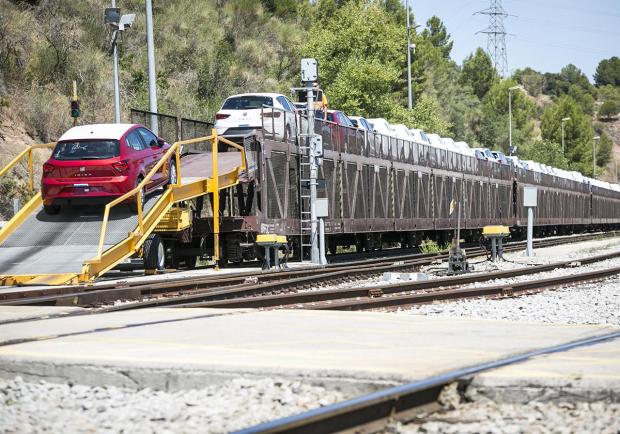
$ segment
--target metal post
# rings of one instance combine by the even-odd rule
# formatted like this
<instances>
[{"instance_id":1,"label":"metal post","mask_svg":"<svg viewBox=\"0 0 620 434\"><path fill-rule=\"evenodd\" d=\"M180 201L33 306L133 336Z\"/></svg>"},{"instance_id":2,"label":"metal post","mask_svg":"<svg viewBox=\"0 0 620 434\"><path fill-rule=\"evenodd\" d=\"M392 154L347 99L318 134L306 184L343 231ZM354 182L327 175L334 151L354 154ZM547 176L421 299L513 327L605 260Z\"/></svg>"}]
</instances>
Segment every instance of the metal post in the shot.
<instances>
[{"instance_id":1,"label":"metal post","mask_svg":"<svg viewBox=\"0 0 620 434\"><path fill-rule=\"evenodd\" d=\"M213 220L214 242L214 246L213 259L215 263L215 269L219 271L219 196L218 151L218 143L217 132L214 127L212 130L212 177L214 185L213 193Z\"/></svg>"},{"instance_id":2,"label":"metal post","mask_svg":"<svg viewBox=\"0 0 620 434\"><path fill-rule=\"evenodd\" d=\"M600 139L600 136L595 136L592 141L593 151L593 173L592 177L595 178L596 178L596 141Z\"/></svg>"},{"instance_id":3,"label":"metal post","mask_svg":"<svg viewBox=\"0 0 620 434\"><path fill-rule=\"evenodd\" d=\"M512 156L512 119L511 100L511 88L509 88L509 155Z\"/></svg>"},{"instance_id":4,"label":"metal post","mask_svg":"<svg viewBox=\"0 0 620 434\"><path fill-rule=\"evenodd\" d=\"M320 264L322 265L326 265L327 263L325 252L325 225L324 218L320 218L319 221L319 240L320 260Z\"/></svg>"},{"instance_id":5,"label":"metal post","mask_svg":"<svg viewBox=\"0 0 620 434\"><path fill-rule=\"evenodd\" d=\"M530 257L536 256L533 250L533 226L534 214L533 207L528 207L528 215L527 238L527 246L525 256Z\"/></svg>"},{"instance_id":6,"label":"metal post","mask_svg":"<svg viewBox=\"0 0 620 434\"><path fill-rule=\"evenodd\" d=\"M564 120L562 120L561 123L561 135L562 151L563 156L565 153L565 139L564 124Z\"/></svg>"},{"instance_id":7,"label":"metal post","mask_svg":"<svg viewBox=\"0 0 620 434\"><path fill-rule=\"evenodd\" d=\"M149 81L149 111L156 113L158 112L157 104L156 81L154 44L153 29L152 0L146 0L146 16L147 38L148 77ZM151 130L158 136L158 119L156 115L151 115Z\"/></svg>"},{"instance_id":8,"label":"metal post","mask_svg":"<svg viewBox=\"0 0 620 434\"><path fill-rule=\"evenodd\" d=\"M457 203L458 207L457 213L458 211L457 218L457 227L456 246L458 250L460 247L460 226L461 212L461 208L460 199Z\"/></svg>"},{"instance_id":9,"label":"metal post","mask_svg":"<svg viewBox=\"0 0 620 434\"><path fill-rule=\"evenodd\" d=\"M306 82L307 94L308 118L308 142L310 146L308 148L310 164L310 207L311 229L311 262L314 264L320 264L320 255L317 236L317 215L316 211L317 189L318 165L317 166L316 152L312 138L314 135L314 102L313 87L311 82Z\"/></svg>"},{"instance_id":10,"label":"metal post","mask_svg":"<svg viewBox=\"0 0 620 434\"><path fill-rule=\"evenodd\" d=\"M112 38L113 64L113 84L114 92L115 112L114 110L115 118L115 123L121 123L120 96L119 80L118 59L118 51L117 46L118 30L114 30ZM112 7L115 8L116 6L116 0L112 0Z\"/></svg>"},{"instance_id":11,"label":"metal post","mask_svg":"<svg viewBox=\"0 0 620 434\"><path fill-rule=\"evenodd\" d=\"M410 17L409 0L406 0L406 21L407 43L407 65L408 87L408 108L412 110L413 101L412 88L411 65L411 55L410 32Z\"/></svg>"},{"instance_id":12,"label":"metal post","mask_svg":"<svg viewBox=\"0 0 620 434\"><path fill-rule=\"evenodd\" d=\"M14 211L13 215L15 215L19 212L20 206L20 202L19 198L13 198L13 211Z\"/></svg>"}]
</instances>

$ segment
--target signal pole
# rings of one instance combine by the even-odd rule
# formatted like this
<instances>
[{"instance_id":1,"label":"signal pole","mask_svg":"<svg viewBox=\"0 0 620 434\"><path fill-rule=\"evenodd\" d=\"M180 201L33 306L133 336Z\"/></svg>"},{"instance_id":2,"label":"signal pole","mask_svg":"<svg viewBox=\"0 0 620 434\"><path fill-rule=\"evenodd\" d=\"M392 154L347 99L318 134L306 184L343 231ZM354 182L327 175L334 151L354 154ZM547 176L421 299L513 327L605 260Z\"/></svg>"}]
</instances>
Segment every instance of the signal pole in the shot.
<instances>
[{"instance_id":1,"label":"signal pole","mask_svg":"<svg viewBox=\"0 0 620 434\"><path fill-rule=\"evenodd\" d=\"M118 65L118 50L117 46L118 30L114 30L112 38L113 69L113 77L114 99L115 106L114 109L115 119L115 123L121 123L120 96L119 78ZM116 0L112 0L112 8L116 8Z\"/></svg>"}]
</instances>

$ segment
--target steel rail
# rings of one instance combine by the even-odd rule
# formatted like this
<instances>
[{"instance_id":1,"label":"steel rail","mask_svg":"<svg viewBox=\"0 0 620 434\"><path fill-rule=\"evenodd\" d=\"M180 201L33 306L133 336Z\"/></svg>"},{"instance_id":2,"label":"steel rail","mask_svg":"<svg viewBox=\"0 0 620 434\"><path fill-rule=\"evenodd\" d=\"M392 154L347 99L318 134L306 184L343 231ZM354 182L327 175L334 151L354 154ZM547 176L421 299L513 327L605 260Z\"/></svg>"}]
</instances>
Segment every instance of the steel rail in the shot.
<instances>
[{"instance_id":1,"label":"steel rail","mask_svg":"<svg viewBox=\"0 0 620 434\"><path fill-rule=\"evenodd\" d=\"M194 290L200 287L210 287L216 285L227 286L243 284L249 278L256 278L257 282L273 280L287 279L324 272L325 270L332 271L349 267L377 264L384 264L413 259L430 258L437 260L445 259L446 253L413 253L384 257L359 260L349 263L331 263L324 266L314 266L287 270L253 271L223 275L218 275L183 277L173 277L160 282L146 282L140 279L119 282L90 285L53 286L40 289L0 293L0 304L7 300L30 299L44 303L62 295L66 297L73 296L79 296L96 292L102 295L102 299L109 299L114 294L120 294L124 290L137 294L130 288L136 288L142 291L144 295L160 293L163 288L180 291L187 290ZM539 248L554 245L577 242L593 239L600 237L612 237L618 234L613 231L602 234L591 234L535 241L535 246ZM506 251L524 245L524 241L518 241L505 244ZM467 253L471 256L484 253L481 249L467 248Z\"/></svg>"},{"instance_id":2,"label":"steel rail","mask_svg":"<svg viewBox=\"0 0 620 434\"><path fill-rule=\"evenodd\" d=\"M449 384L489 370L527 361L535 357L602 343L619 338L620 332L616 331L592 337L584 338L553 346L531 350L489 362L474 365L458 369L406 384L385 389L367 395L243 429L236 432L236 434L298 434L331 433L349 430L373 427L377 432L389 420L410 420L417 410L426 409L438 400L441 390Z\"/></svg>"},{"instance_id":3,"label":"steel rail","mask_svg":"<svg viewBox=\"0 0 620 434\"><path fill-rule=\"evenodd\" d=\"M368 299L378 301L389 295L412 291L435 294L437 291L441 294L447 293L448 289L476 282L485 282L505 278L512 278L527 275L536 274L561 268L568 268L577 265L589 264L620 257L620 250L608 254L523 268L490 272L482 274L479 273L419 281L403 282L392 284L380 284L373 286L322 290L251 297L177 304L177 307L241 308L292 307L306 309L330 309L326 306L340 306L339 301L343 304L348 304L347 299L355 299L361 303ZM314 306L310 303L320 303L337 301L335 304Z\"/></svg>"},{"instance_id":4,"label":"steel rail","mask_svg":"<svg viewBox=\"0 0 620 434\"><path fill-rule=\"evenodd\" d=\"M144 301L121 306L118 310L143 307L162 306L203 302L236 298L240 298L242 303L246 302L253 303L248 297L256 297L260 295L299 290L315 285L323 285L333 282L343 282L379 274L386 271L415 269L420 266L429 264L433 261L448 258L446 253L413 255L414 260L407 261L396 261L392 258L387 260L348 264L339 264L328 268L316 267L305 269L297 269L281 272L269 272L256 274L248 273L237 276L208 276L170 280L126 287L125 286L102 289L92 286L90 291L71 292L71 287L64 287L68 292L60 288L50 288L51 294L36 292L32 297L19 297L20 293L0 295L0 305L41 305L90 306L120 300L138 300L146 296L170 293L170 297ZM554 240L540 240L553 245L565 242L566 238ZM506 251L519 250L520 244L506 246ZM468 249L469 255L485 253L480 249Z\"/></svg>"}]
</instances>

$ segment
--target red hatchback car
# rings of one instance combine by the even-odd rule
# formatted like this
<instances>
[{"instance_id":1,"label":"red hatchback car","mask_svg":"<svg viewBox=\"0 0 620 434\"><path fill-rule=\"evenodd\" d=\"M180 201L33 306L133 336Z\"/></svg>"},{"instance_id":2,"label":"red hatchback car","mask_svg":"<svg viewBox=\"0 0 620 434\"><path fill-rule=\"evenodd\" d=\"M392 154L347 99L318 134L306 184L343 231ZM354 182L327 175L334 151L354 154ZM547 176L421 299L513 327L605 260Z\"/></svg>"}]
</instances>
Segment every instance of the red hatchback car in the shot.
<instances>
[{"instance_id":1,"label":"red hatchback car","mask_svg":"<svg viewBox=\"0 0 620 434\"><path fill-rule=\"evenodd\" d=\"M58 213L62 205L98 204L107 202L132 190L161 159L171 145L164 141L142 125L130 124L98 124L73 127L61 136L50 157L43 166L42 185L42 194L45 210L49 215ZM152 190L170 183L176 183L176 167L171 160L162 166L162 170L155 174L145 190L141 192L142 198ZM137 202L132 200L129 204L134 210Z\"/></svg>"}]
</instances>

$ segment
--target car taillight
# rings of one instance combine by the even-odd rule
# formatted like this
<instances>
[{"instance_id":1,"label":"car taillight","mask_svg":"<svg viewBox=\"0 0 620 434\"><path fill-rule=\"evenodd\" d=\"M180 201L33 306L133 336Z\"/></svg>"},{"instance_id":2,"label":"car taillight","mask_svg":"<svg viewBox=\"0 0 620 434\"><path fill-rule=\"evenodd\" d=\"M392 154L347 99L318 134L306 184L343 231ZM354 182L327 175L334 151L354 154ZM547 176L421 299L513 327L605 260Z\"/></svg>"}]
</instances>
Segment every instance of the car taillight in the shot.
<instances>
[{"instance_id":1,"label":"car taillight","mask_svg":"<svg viewBox=\"0 0 620 434\"><path fill-rule=\"evenodd\" d=\"M55 168L56 167L48 163L44 163L43 168L43 174L46 175L50 174Z\"/></svg>"},{"instance_id":2,"label":"car taillight","mask_svg":"<svg viewBox=\"0 0 620 434\"><path fill-rule=\"evenodd\" d=\"M263 113L263 117L272 117L276 118L280 117L280 114L282 114L278 111L264 111Z\"/></svg>"},{"instance_id":3,"label":"car taillight","mask_svg":"<svg viewBox=\"0 0 620 434\"><path fill-rule=\"evenodd\" d=\"M113 162L112 167L119 173L124 173L128 171L129 167L126 161L122 161L114 163Z\"/></svg>"},{"instance_id":4,"label":"car taillight","mask_svg":"<svg viewBox=\"0 0 620 434\"><path fill-rule=\"evenodd\" d=\"M228 118L230 115L231 114L227 114L217 113L215 117L216 120L222 120Z\"/></svg>"}]
</instances>

